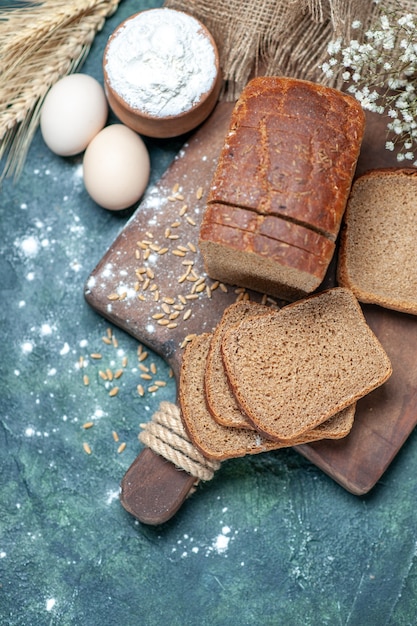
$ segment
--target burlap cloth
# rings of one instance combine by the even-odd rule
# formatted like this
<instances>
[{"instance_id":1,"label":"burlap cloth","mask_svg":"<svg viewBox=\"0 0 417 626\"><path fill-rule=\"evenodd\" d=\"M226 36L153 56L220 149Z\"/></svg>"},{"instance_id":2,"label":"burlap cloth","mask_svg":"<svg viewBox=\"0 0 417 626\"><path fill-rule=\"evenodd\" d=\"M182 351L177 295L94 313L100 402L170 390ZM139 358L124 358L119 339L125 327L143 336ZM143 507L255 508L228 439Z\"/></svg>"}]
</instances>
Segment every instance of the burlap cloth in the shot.
<instances>
[{"instance_id":1,"label":"burlap cloth","mask_svg":"<svg viewBox=\"0 0 417 626\"><path fill-rule=\"evenodd\" d=\"M347 43L351 38L351 25L353 20L360 20L362 27L354 30L354 38L359 39L381 13L390 13L396 9L400 14L411 13L417 16L417 2L410 0L384 0L376 5L372 0L184 0L166 0L164 6L185 11L199 19L209 28L218 46L225 83L221 98L232 100L236 98L251 76L260 74L289 76L311 80L339 87L337 76L332 81L326 79L320 67L327 57L327 44L339 36Z\"/></svg>"}]
</instances>

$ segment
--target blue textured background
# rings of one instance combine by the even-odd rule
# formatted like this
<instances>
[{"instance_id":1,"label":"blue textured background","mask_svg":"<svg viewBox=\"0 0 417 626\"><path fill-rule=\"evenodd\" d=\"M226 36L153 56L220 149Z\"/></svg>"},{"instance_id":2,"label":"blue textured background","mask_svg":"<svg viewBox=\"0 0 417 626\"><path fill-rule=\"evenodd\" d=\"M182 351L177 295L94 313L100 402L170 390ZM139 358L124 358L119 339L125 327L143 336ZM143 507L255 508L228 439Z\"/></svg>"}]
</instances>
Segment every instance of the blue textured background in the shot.
<instances>
[{"instance_id":1,"label":"blue textured background","mask_svg":"<svg viewBox=\"0 0 417 626\"><path fill-rule=\"evenodd\" d=\"M118 501L119 481L142 447L137 438L139 423L148 419L162 399L175 400L173 381L153 396L138 397L137 341L113 327L120 349L102 343L108 324L88 307L83 298L83 284L128 218L99 209L88 197L82 185L81 157L63 159L50 153L37 133L23 172L17 184L7 179L0 193L0 321L1 327L0 418L0 623L14 626L169 625L211 625L398 626L416 624L415 600L417 595L416 544L417 438L414 432L378 485L366 498L350 495L292 449L225 462L212 481L199 488L171 521L158 528L142 526L123 510ZM125 0L98 36L82 70L102 80L101 60L107 37L124 18L144 8L159 6L163 3ZM152 162L152 182L156 182L180 147L178 141L148 141ZM110 399L97 371L118 365L125 355L129 360L116 397ZM157 365L159 377L169 381L167 365L156 355L149 356ZM128 445L119 455L112 430ZM104 356L99 365L88 354L100 351ZM80 355L89 363L82 372L78 366ZM82 442L91 444L92 455L84 454ZM86 432L81 426L91 419L95 426ZM82 373L90 375L90 386L83 386Z\"/></svg>"}]
</instances>

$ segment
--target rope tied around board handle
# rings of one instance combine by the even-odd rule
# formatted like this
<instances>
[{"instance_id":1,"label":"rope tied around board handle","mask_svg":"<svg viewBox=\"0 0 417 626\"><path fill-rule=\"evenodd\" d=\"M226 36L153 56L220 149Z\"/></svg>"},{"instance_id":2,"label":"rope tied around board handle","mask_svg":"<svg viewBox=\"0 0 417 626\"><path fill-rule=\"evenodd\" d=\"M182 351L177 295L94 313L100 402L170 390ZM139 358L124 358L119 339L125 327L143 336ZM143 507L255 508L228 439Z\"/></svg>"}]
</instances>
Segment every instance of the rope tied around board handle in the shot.
<instances>
[{"instance_id":1,"label":"rope tied around board handle","mask_svg":"<svg viewBox=\"0 0 417 626\"><path fill-rule=\"evenodd\" d=\"M142 431L139 435L139 440L153 451L199 480L208 481L212 479L215 472L220 468L221 462L205 458L192 444L183 425L179 407L171 402L165 401L160 403L159 410L152 415L151 421L141 425Z\"/></svg>"}]
</instances>

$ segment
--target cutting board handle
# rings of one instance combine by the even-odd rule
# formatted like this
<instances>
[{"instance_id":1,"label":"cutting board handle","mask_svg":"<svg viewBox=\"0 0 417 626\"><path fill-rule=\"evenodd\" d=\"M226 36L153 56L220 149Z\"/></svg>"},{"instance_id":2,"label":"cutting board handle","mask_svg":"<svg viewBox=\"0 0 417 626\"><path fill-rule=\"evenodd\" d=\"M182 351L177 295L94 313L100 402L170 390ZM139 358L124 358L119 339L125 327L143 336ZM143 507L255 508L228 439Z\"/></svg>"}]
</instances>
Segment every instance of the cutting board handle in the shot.
<instances>
[{"instance_id":1,"label":"cutting board handle","mask_svg":"<svg viewBox=\"0 0 417 626\"><path fill-rule=\"evenodd\" d=\"M143 424L139 439L146 447L130 467L122 481L121 502L125 509L141 521L148 524L161 524L174 515L188 496L192 493L200 480L209 481L220 466L220 462L207 459L191 442L183 423L180 409L177 405L167 401L163 401L148 423Z\"/></svg>"},{"instance_id":2,"label":"cutting board handle","mask_svg":"<svg viewBox=\"0 0 417 626\"><path fill-rule=\"evenodd\" d=\"M172 463L154 452L149 448L144 448L129 468L122 479L121 486L120 500L123 507L138 520L149 525L159 525L167 521L175 515L186 499L195 488L196 478L184 471L179 469Z\"/></svg>"}]
</instances>

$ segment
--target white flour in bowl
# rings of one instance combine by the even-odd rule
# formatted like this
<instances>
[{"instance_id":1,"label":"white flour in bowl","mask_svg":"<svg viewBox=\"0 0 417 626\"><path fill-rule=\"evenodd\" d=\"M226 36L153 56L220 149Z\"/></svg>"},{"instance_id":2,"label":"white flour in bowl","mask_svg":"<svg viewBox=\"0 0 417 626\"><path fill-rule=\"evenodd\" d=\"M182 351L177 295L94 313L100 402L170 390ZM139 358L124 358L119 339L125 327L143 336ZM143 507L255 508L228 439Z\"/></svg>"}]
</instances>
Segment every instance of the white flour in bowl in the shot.
<instances>
[{"instance_id":1,"label":"white flour in bowl","mask_svg":"<svg viewBox=\"0 0 417 626\"><path fill-rule=\"evenodd\" d=\"M166 8L145 11L128 20L115 32L108 45L105 58L105 66L110 85L129 106L153 116L162 117L177 115L189 110L198 103L202 95L210 90L216 78L216 56L212 43L202 30L199 22L190 15Z\"/></svg>"}]
</instances>

